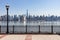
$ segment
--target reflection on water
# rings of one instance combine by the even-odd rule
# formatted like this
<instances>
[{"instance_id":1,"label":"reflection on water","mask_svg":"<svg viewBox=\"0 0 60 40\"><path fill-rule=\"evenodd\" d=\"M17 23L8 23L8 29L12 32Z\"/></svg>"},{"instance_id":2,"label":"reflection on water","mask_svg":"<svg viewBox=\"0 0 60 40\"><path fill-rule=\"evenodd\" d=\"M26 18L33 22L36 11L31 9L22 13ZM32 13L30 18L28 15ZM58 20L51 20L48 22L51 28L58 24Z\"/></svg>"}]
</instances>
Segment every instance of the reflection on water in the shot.
<instances>
[{"instance_id":1,"label":"reflection on water","mask_svg":"<svg viewBox=\"0 0 60 40\"><path fill-rule=\"evenodd\" d=\"M38 21L32 21L26 22L22 22L18 21L20 22L15 21L11 21L10 20L9 25L60 25L60 21L40 21L42 22ZM7 25L7 22L5 21L0 21L0 25Z\"/></svg>"}]
</instances>

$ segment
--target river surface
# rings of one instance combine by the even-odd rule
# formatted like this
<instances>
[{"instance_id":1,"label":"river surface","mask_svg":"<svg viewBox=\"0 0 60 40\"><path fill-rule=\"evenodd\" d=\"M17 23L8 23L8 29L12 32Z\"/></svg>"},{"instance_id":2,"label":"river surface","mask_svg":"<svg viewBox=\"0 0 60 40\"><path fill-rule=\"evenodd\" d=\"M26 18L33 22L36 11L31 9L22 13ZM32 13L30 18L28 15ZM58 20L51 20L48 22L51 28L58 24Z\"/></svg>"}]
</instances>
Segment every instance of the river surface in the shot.
<instances>
[{"instance_id":1,"label":"river surface","mask_svg":"<svg viewBox=\"0 0 60 40\"><path fill-rule=\"evenodd\" d=\"M18 22L20 21L17 22L11 21L10 20L9 25L60 25L60 21L43 21L39 22L41 21L35 22L37 21L26 22L22 23L24 22ZM0 25L7 25L7 22L5 21L0 21Z\"/></svg>"},{"instance_id":2,"label":"river surface","mask_svg":"<svg viewBox=\"0 0 60 40\"><path fill-rule=\"evenodd\" d=\"M31 31L36 32L38 32L39 30L39 24L40 26L40 31L42 32L51 32L51 25L53 25L53 32L55 33L56 32L60 32L60 21L40 21L36 22L38 21L35 21L31 22L33 21L29 22L23 22L25 23L20 22L16 22L10 21L9 24L9 32L12 32L13 30L13 24L14 26L14 31L15 33L26 32L26 26L24 25L28 25L27 28L27 32L33 32ZM6 33L6 30L7 26L6 28L7 22L5 21L0 21L1 29L1 33ZM21 25L22 25L22 26L21 27Z\"/></svg>"}]
</instances>

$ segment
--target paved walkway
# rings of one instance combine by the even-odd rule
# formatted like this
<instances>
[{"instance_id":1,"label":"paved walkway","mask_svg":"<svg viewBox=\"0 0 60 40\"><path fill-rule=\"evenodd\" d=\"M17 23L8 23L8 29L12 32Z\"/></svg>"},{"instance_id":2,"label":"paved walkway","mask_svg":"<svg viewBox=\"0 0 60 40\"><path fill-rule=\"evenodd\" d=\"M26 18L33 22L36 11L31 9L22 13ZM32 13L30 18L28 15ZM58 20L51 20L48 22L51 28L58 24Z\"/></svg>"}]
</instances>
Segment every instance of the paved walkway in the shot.
<instances>
[{"instance_id":1,"label":"paved walkway","mask_svg":"<svg viewBox=\"0 0 60 40\"><path fill-rule=\"evenodd\" d=\"M0 39L6 36L7 35L0 35Z\"/></svg>"},{"instance_id":2,"label":"paved walkway","mask_svg":"<svg viewBox=\"0 0 60 40\"><path fill-rule=\"evenodd\" d=\"M42 34L38 35L28 34L20 35L22 34L18 35L0 35L0 40L60 40L60 35L40 35Z\"/></svg>"}]
</instances>

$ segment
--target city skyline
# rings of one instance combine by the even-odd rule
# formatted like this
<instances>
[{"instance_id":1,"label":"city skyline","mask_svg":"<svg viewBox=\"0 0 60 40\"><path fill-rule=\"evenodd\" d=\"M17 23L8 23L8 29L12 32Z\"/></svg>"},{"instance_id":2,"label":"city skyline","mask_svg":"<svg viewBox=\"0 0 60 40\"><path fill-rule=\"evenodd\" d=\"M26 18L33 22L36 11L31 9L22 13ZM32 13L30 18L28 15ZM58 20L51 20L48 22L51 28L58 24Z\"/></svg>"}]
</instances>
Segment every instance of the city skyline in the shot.
<instances>
[{"instance_id":1,"label":"city skyline","mask_svg":"<svg viewBox=\"0 0 60 40\"><path fill-rule=\"evenodd\" d=\"M60 16L60 0L0 0L0 15L5 15L6 14L6 10L5 5L8 3L10 7L9 10L9 14L11 15L15 15L13 14L18 15L26 14L27 12L26 11L28 8L28 13L31 15L40 15L38 16L43 15L47 16L51 15Z\"/></svg>"}]
</instances>

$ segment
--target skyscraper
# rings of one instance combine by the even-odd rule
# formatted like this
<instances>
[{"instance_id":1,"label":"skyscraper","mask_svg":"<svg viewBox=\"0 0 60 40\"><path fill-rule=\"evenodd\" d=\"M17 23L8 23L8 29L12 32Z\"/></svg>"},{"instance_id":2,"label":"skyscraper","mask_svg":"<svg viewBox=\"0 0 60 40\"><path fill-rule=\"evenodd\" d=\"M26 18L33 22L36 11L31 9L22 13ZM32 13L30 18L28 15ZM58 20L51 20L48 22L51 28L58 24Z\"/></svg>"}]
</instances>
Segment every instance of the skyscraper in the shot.
<instances>
[{"instance_id":1,"label":"skyscraper","mask_svg":"<svg viewBox=\"0 0 60 40\"><path fill-rule=\"evenodd\" d=\"M26 17L28 17L28 10L27 8L27 13Z\"/></svg>"}]
</instances>

